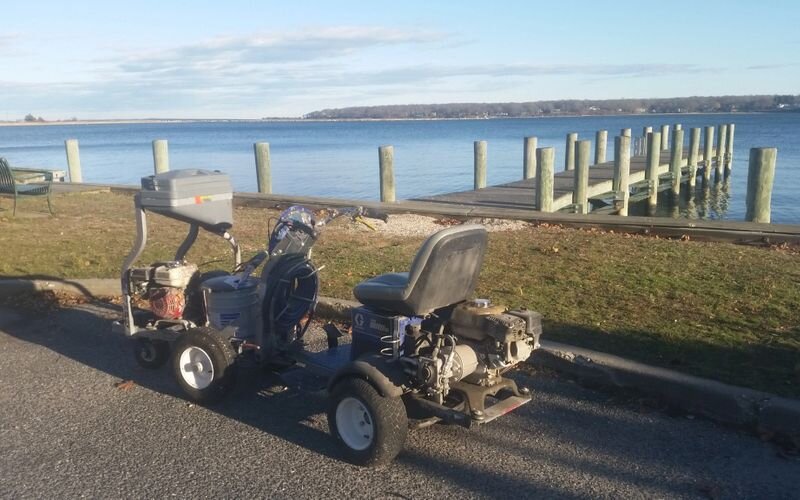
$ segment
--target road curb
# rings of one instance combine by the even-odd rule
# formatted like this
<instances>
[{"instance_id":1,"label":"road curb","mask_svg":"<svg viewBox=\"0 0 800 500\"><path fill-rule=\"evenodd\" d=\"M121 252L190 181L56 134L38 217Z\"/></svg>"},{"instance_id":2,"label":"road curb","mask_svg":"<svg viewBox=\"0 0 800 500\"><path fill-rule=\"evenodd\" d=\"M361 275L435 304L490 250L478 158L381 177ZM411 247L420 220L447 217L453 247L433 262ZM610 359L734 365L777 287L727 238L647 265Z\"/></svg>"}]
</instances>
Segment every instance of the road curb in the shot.
<instances>
[{"instance_id":1,"label":"road curb","mask_svg":"<svg viewBox=\"0 0 800 500\"><path fill-rule=\"evenodd\" d=\"M763 435L773 435L800 447L800 401L784 398L768 393L731 385L658 367L647 365L605 353L550 341L542 341L542 349L536 351L529 361L534 366L558 371L589 385L636 391L649 396L653 396L672 407L691 414L705 417L718 422L758 432Z\"/></svg>"},{"instance_id":2,"label":"road curb","mask_svg":"<svg viewBox=\"0 0 800 500\"><path fill-rule=\"evenodd\" d=\"M0 296L16 295L22 293L42 291L56 291L93 297L104 297L121 295L120 280L108 279L65 279L50 277L38 277L29 279L0 279Z\"/></svg>"},{"instance_id":3,"label":"road curb","mask_svg":"<svg viewBox=\"0 0 800 500\"><path fill-rule=\"evenodd\" d=\"M332 320L349 321L351 316L351 309L361 306L361 304L355 301L344 299L339 299L328 297L319 297L319 298L315 314L319 317Z\"/></svg>"},{"instance_id":4,"label":"road curb","mask_svg":"<svg viewBox=\"0 0 800 500\"><path fill-rule=\"evenodd\" d=\"M642 394L655 397L674 408L722 423L758 432L763 436L772 436L800 447L800 401L784 398L768 393L735 386L640 363L609 354L551 341L542 340L540 349L536 350L528 362L535 367L551 369L591 386L623 390L633 390ZM0 279L0 296L30 292L52 290L95 297L116 296L120 294L119 281L112 279L77 279L73 280L49 278L45 279ZM350 317L350 310L360 304L351 300L320 297L317 309L317 317L347 321Z\"/></svg>"}]
</instances>

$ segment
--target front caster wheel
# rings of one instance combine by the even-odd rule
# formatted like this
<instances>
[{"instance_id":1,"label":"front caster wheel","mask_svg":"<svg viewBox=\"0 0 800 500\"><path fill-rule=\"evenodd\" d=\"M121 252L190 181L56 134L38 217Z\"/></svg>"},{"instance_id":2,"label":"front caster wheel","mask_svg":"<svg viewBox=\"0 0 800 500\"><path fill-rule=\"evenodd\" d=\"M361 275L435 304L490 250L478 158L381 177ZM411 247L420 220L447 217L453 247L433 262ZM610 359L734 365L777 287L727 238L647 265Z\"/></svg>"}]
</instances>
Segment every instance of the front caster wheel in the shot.
<instances>
[{"instance_id":1,"label":"front caster wheel","mask_svg":"<svg viewBox=\"0 0 800 500\"><path fill-rule=\"evenodd\" d=\"M136 338L134 345L134 356L138 364L143 367L149 369L155 369L159 368L165 364L169 358L170 351L168 341L145 338Z\"/></svg>"},{"instance_id":2,"label":"front caster wheel","mask_svg":"<svg viewBox=\"0 0 800 500\"><path fill-rule=\"evenodd\" d=\"M214 329L201 327L186 331L178 338L173 349L172 362L173 373L182 390L190 400L200 403L209 403L217 401L227 394L233 386L235 379L235 353L229 341Z\"/></svg>"},{"instance_id":3,"label":"front caster wheel","mask_svg":"<svg viewBox=\"0 0 800 500\"><path fill-rule=\"evenodd\" d=\"M402 449L407 436L408 422L405 406L400 398L382 396L367 382L361 379L350 378L344 380L335 386L331 394L327 414L329 426L332 434L343 446L348 460L355 464L365 466L376 466L383 465L393 460Z\"/></svg>"}]
</instances>

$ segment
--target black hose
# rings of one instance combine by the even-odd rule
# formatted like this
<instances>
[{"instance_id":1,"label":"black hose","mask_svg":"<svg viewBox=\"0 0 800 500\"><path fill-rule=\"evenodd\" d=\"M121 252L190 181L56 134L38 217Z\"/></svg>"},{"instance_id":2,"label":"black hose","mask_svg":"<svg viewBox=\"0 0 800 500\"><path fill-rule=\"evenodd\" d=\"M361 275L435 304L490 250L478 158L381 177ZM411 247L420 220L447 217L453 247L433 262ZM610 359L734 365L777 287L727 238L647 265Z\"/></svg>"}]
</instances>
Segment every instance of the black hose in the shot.
<instances>
[{"instance_id":1,"label":"black hose","mask_svg":"<svg viewBox=\"0 0 800 500\"><path fill-rule=\"evenodd\" d=\"M264 298L262 304L262 313L267 335L274 335L284 343L302 338L310 323L317 301L319 286L319 280L317 270L306 256L301 254L287 254L278 258L278 262L274 263L269 272L266 282Z\"/></svg>"}]
</instances>

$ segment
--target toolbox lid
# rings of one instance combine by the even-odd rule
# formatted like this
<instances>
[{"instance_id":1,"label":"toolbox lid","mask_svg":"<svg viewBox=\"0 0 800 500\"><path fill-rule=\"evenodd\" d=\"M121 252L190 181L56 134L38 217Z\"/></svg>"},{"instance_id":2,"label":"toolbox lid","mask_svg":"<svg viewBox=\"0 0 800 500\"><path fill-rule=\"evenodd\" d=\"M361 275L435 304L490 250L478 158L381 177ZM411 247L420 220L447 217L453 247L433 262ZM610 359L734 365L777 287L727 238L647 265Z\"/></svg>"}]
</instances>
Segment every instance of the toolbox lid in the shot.
<instances>
[{"instance_id":1,"label":"toolbox lid","mask_svg":"<svg viewBox=\"0 0 800 500\"><path fill-rule=\"evenodd\" d=\"M157 174L141 178L142 191L145 196L155 198L167 197L172 198L179 198L204 194L212 195L214 194L233 193L229 175L223 172L198 169L182 169Z\"/></svg>"},{"instance_id":2,"label":"toolbox lid","mask_svg":"<svg viewBox=\"0 0 800 500\"><path fill-rule=\"evenodd\" d=\"M139 196L139 202L142 208L153 211L172 218L193 224L198 224L213 232L225 231L231 227L233 222L232 207L233 194L229 175L221 172L197 169L181 169L141 178L142 189Z\"/></svg>"}]
</instances>

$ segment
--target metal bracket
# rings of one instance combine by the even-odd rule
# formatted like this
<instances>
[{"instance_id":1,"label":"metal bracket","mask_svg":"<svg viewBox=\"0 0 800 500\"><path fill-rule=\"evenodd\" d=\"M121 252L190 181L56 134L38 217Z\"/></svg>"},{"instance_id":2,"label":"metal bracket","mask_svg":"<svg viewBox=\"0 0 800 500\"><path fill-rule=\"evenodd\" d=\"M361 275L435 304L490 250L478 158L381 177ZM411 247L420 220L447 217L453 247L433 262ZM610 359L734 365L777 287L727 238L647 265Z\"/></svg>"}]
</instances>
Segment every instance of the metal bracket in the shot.
<instances>
[{"instance_id":1,"label":"metal bracket","mask_svg":"<svg viewBox=\"0 0 800 500\"><path fill-rule=\"evenodd\" d=\"M477 412L482 413L485 409L485 399L489 396L496 396L501 390L508 390L515 396L523 396L523 394L518 388L516 384L512 379L502 378L498 382L490 386L481 386L460 381L451 384L452 389L463 396L467 402L468 408L473 414L473 418Z\"/></svg>"}]
</instances>

